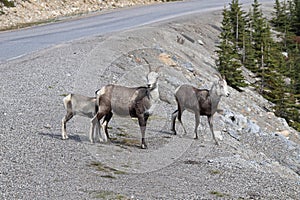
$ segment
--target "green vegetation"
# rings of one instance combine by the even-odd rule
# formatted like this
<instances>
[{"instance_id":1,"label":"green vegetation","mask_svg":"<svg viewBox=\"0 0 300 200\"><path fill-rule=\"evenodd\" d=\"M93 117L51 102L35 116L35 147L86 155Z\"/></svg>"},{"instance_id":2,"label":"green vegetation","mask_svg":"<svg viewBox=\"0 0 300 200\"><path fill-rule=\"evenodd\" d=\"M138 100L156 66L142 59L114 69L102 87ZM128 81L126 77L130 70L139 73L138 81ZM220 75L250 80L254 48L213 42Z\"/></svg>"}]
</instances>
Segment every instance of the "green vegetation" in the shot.
<instances>
[{"instance_id":1,"label":"green vegetation","mask_svg":"<svg viewBox=\"0 0 300 200\"><path fill-rule=\"evenodd\" d=\"M14 1L2 0L0 0L0 7L2 5L6 7L14 7L15 6Z\"/></svg>"},{"instance_id":2,"label":"green vegetation","mask_svg":"<svg viewBox=\"0 0 300 200\"><path fill-rule=\"evenodd\" d=\"M217 65L221 74L225 76L227 81L229 85L237 89L240 87L243 87L247 85L244 81L242 74L241 67L241 63L239 59L239 55L237 49L238 49L237 45L239 44L239 39L234 37L236 33L238 32L234 33L231 18L231 16L230 18L231 12L224 8L223 12L223 16L222 27L223 31L219 37L221 41L217 51L218 57Z\"/></svg>"},{"instance_id":3,"label":"green vegetation","mask_svg":"<svg viewBox=\"0 0 300 200\"><path fill-rule=\"evenodd\" d=\"M95 167L97 171L108 172L108 173L119 174L126 174L126 172L119 170L116 169L111 167L107 166L100 162L94 162L96 161L92 162L92 163L88 165L94 167ZM111 175L104 175L101 177L111 178L115 178Z\"/></svg>"},{"instance_id":4,"label":"green vegetation","mask_svg":"<svg viewBox=\"0 0 300 200\"><path fill-rule=\"evenodd\" d=\"M224 197L228 197L230 195L220 192L216 191L212 191L209 193L215 196L220 198Z\"/></svg>"},{"instance_id":5,"label":"green vegetation","mask_svg":"<svg viewBox=\"0 0 300 200\"><path fill-rule=\"evenodd\" d=\"M116 193L109 191L102 191L98 192L95 192L95 194L94 198L98 199L115 200L124 200L129 199L129 198L121 194Z\"/></svg>"},{"instance_id":6,"label":"green vegetation","mask_svg":"<svg viewBox=\"0 0 300 200\"><path fill-rule=\"evenodd\" d=\"M271 20L267 20L264 16L258 0L254 0L248 13L244 12L238 0L232 0L228 7L223 9L222 31L219 37L220 41L217 52L218 55L217 66L221 74L225 76L229 85L241 91L243 87L247 86L241 73L242 66L254 73L256 82L251 84L256 88L256 90L268 100L274 103L275 115L286 119L289 125L300 131L300 67L300 56L299 52L300 38L300 1L296 0L285 0L283 1L275 0L274 9ZM276 30L276 34L272 34L272 30Z\"/></svg>"},{"instance_id":7,"label":"green vegetation","mask_svg":"<svg viewBox=\"0 0 300 200\"><path fill-rule=\"evenodd\" d=\"M211 172L209 173L213 175L220 174L221 174L221 171L216 169L217 170L212 170L208 171Z\"/></svg>"},{"instance_id":8,"label":"green vegetation","mask_svg":"<svg viewBox=\"0 0 300 200\"><path fill-rule=\"evenodd\" d=\"M5 14L2 8L5 7L14 7L15 5L13 4L15 3L7 0L0 0L0 15Z\"/></svg>"}]
</instances>

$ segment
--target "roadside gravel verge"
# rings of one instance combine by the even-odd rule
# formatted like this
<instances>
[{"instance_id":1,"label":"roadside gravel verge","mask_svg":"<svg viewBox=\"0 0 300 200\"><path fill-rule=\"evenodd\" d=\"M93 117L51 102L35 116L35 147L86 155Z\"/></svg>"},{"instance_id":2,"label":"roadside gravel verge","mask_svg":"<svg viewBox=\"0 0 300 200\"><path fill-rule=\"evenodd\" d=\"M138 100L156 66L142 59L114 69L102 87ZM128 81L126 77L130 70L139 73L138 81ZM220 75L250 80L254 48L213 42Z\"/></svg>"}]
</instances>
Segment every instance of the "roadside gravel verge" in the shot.
<instances>
[{"instance_id":1,"label":"roadside gravel verge","mask_svg":"<svg viewBox=\"0 0 300 200\"><path fill-rule=\"evenodd\" d=\"M107 36L94 37L59 45L0 65L1 77L0 132L0 183L1 199L186 199L296 199L300 196L299 159L300 152L298 133L281 124L279 119L262 109L267 102L251 91L247 93L239 93L230 88L231 98L222 100L220 107L228 112L215 116L215 129L219 134L220 146L215 146L204 118L199 141L192 140L193 116L186 112L183 120L189 131L188 136L181 137L182 131L179 127L178 136L168 134L169 116L176 107L172 98L172 93L178 84L187 83L203 87L209 87L214 74L214 48L219 30L220 12L201 14ZM114 117L110 125L110 134L120 142L90 144L87 135L90 120L84 118L76 117L66 124L70 139L61 141L61 119L64 114L62 99L65 94L71 92L78 92L92 97L96 89L109 82L113 82L131 86L144 84L145 66L136 60L142 54L146 55L152 65L164 65L161 71L160 84L160 92L163 99L149 125L147 133L148 150L141 150L133 143L140 138L136 122L130 119ZM239 114L250 120L252 124L236 124L225 113ZM182 44L176 42L178 36L182 37L182 31L195 40L204 42L191 43L187 40ZM287 128L293 141L274 133ZM242 127L254 124L260 128L257 132ZM230 130L239 136L239 140L229 135Z\"/></svg>"}]
</instances>

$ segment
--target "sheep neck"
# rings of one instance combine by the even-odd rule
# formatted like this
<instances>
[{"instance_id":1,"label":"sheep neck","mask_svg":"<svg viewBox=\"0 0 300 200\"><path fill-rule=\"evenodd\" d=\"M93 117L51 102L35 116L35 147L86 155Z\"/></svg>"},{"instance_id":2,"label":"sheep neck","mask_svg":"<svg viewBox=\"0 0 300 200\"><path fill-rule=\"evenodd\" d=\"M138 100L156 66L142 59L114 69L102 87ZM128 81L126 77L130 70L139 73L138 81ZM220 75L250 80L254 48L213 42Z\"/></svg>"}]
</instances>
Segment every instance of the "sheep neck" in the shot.
<instances>
[{"instance_id":1,"label":"sheep neck","mask_svg":"<svg viewBox=\"0 0 300 200\"><path fill-rule=\"evenodd\" d=\"M217 108L218 105L221 98L221 96L217 94L217 88L216 83L214 83L211 88L209 92L210 93L211 105L212 106L211 109L211 113L212 115L216 112Z\"/></svg>"}]
</instances>

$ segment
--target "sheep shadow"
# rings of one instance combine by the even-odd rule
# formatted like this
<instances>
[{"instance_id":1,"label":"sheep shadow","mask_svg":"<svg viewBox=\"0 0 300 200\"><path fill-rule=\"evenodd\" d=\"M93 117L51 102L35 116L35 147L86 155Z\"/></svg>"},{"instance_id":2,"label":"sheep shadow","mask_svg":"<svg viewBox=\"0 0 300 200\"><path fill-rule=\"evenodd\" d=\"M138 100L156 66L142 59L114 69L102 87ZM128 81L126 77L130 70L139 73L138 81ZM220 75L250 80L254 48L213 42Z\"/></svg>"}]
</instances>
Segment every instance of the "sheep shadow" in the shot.
<instances>
[{"instance_id":1,"label":"sheep shadow","mask_svg":"<svg viewBox=\"0 0 300 200\"><path fill-rule=\"evenodd\" d=\"M50 133L40 132L39 131L38 135L51 138L64 141L62 138L61 134ZM76 142L83 142L82 137L81 137L78 135L68 135L68 139L66 139L66 141L68 140L72 140Z\"/></svg>"},{"instance_id":2,"label":"sheep shadow","mask_svg":"<svg viewBox=\"0 0 300 200\"><path fill-rule=\"evenodd\" d=\"M114 136L109 138L108 141L104 144L112 144L118 146L122 148L141 148L141 138L137 136L134 136L129 134L117 133L118 134L114 134ZM146 139L146 143L148 143L148 147L150 145L155 145L157 146L162 145L168 142L167 140L171 138L175 134L173 134L170 132L161 130L153 129L148 129L148 131L150 131L153 133L155 133L155 135L147 136Z\"/></svg>"},{"instance_id":3,"label":"sheep shadow","mask_svg":"<svg viewBox=\"0 0 300 200\"><path fill-rule=\"evenodd\" d=\"M112 137L114 138L110 138L106 144L113 144L120 147L125 148L140 148L141 146L141 142L139 138L126 138L122 137L118 138L119 137Z\"/></svg>"}]
</instances>

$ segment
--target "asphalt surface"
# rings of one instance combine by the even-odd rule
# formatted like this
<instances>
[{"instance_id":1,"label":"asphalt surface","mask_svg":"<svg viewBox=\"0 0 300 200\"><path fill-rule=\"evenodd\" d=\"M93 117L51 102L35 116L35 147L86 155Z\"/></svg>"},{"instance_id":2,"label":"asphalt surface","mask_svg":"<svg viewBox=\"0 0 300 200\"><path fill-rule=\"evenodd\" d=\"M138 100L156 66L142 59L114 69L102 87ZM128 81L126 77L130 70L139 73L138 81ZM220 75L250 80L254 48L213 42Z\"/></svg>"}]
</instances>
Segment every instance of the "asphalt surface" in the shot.
<instances>
[{"instance_id":1,"label":"asphalt surface","mask_svg":"<svg viewBox=\"0 0 300 200\"><path fill-rule=\"evenodd\" d=\"M152 5L148 6L135 7L106 12L95 13L90 16L72 20L67 20L60 22L14 31L7 31L0 33L0 63L23 56L36 51L65 42L95 35L102 35L120 31L174 18L186 15L221 9L228 3L228 1L212 0L191 0L189 1L182 1ZM246 4L253 3L249 0L242 0L241 3ZM259 2L273 2L270 0L262 0Z\"/></svg>"}]
</instances>

